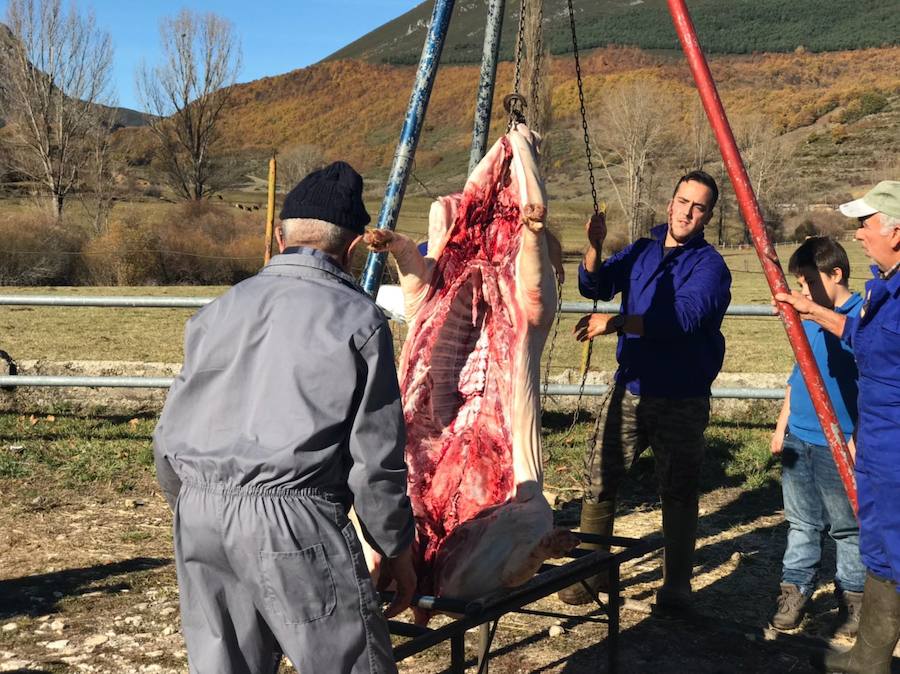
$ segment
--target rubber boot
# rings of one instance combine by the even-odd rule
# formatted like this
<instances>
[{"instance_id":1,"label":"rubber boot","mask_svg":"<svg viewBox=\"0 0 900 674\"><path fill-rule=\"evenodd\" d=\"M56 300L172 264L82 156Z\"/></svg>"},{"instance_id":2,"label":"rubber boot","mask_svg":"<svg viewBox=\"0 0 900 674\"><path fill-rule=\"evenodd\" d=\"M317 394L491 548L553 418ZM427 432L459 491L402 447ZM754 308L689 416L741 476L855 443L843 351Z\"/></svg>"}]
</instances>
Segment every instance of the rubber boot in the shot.
<instances>
[{"instance_id":1,"label":"rubber boot","mask_svg":"<svg viewBox=\"0 0 900 674\"><path fill-rule=\"evenodd\" d=\"M819 666L820 671L848 674L890 674L892 654L900 636L900 596L893 581L881 578L869 573L865 583L860 621L856 642L852 648L845 652L830 651L825 655L823 663L813 663Z\"/></svg>"},{"instance_id":2,"label":"rubber boot","mask_svg":"<svg viewBox=\"0 0 900 674\"><path fill-rule=\"evenodd\" d=\"M665 613L678 613L689 611L691 606L691 580L693 568L693 558L696 540L698 509L697 502L687 505L669 500L663 498L662 505L664 552L663 585L656 593L656 608Z\"/></svg>"},{"instance_id":3,"label":"rubber boot","mask_svg":"<svg viewBox=\"0 0 900 674\"><path fill-rule=\"evenodd\" d=\"M580 526L580 532L608 536L612 535L614 521L615 505L615 500L604 500L599 502L583 502L582 507ZM587 578L585 581L576 583L558 592L558 597L562 602L572 605L580 605L589 603L595 600L598 592L607 591L609 585L608 570ZM583 543L578 547L589 550L603 549L608 550L610 546L603 546L596 544ZM584 586L589 586L590 590Z\"/></svg>"}]
</instances>

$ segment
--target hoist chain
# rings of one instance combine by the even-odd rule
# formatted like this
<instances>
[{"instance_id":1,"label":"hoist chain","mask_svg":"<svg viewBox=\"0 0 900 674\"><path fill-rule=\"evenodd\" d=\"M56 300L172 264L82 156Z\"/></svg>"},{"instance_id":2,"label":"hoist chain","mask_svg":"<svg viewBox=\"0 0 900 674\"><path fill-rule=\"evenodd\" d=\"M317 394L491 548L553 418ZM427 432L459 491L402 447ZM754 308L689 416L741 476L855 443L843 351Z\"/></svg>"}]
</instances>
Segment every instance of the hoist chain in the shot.
<instances>
[{"instance_id":1,"label":"hoist chain","mask_svg":"<svg viewBox=\"0 0 900 674\"><path fill-rule=\"evenodd\" d=\"M573 4L572 0L567 1L571 32L578 93L587 167L591 191L594 214L599 214L600 210L595 181L590 141L584 97L582 78ZM593 338L587 342L582 365L582 376L570 430L570 434L577 424L589 370L593 347ZM592 313L596 313L598 301L594 299ZM594 442L596 438L596 430L595 428Z\"/></svg>"},{"instance_id":2,"label":"hoist chain","mask_svg":"<svg viewBox=\"0 0 900 674\"><path fill-rule=\"evenodd\" d=\"M539 84L541 71L541 63L543 59L543 45L542 38L543 32L542 28L543 24L543 0L533 0L537 5L538 16L537 20L534 47L534 53L529 53L529 58L532 64L529 97L533 115L537 115L538 105ZM533 3L530 10L534 9ZM543 132L543 129L538 130Z\"/></svg>"},{"instance_id":3,"label":"hoist chain","mask_svg":"<svg viewBox=\"0 0 900 674\"><path fill-rule=\"evenodd\" d=\"M513 93L518 94L520 89L521 71L521 66L524 49L525 34L526 6L526 0L521 0L520 5L520 12L516 45L515 50L515 59L514 84Z\"/></svg>"},{"instance_id":4,"label":"hoist chain","mask_svg":"<svg viewBox=\"0 0 900 674\"><path fill-rule=\"evenodd\" d=\"M562 283L560 275L558 271L554 270L556 276L557 286L557 305L553 331L549 342L550 346L545 364L544 375L542 380L545 386L550 384L551 365L560 323L562 302ZM543 412L547 395L542 392L541 401L541 411Z\"/></svg>"},{"instance_id":5,"label":"hoist chain","mask_svg":"<svg viewBox=\"0 0 900 674\"><path fill-rule=\"evenodd\" d=\"M584 97L579 54L578 48L573 5L571 0L567 0L571 31L578 92L585 150L589 178L593 203L594 213L599 213L599 207L595 182L592 157Z\"/></svg>"}]
</instances>

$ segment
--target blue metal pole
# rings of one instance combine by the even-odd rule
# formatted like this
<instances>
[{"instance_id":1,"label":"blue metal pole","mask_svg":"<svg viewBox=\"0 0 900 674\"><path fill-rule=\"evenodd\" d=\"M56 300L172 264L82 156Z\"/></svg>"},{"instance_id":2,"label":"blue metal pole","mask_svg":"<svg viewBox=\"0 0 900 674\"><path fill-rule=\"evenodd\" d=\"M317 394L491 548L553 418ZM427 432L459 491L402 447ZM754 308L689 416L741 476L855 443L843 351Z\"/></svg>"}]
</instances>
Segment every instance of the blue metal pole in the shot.
<instances>
[{"instance_id":1,"label":"blue metal pole","mask_svg":"<svg viewBox=\"0 0 900 674\"><path fill-rule=\"evenodd\" d=\"M424 118L437 70L455 0L436 0L420 61L413 90L394 159L377 224L378 228L391 230L395 228ZM376 295L381 282L386 253L369 253L360 284L371 297Z\"/></svg>"},{"instance_id":2,"label":"blue metal pole","mask_svg":"<svg viewBox=\"0 0 900 674\"><path fill-rule=\"evenodd\" d=\"M478 162L484 157L487 147L487 143L496 77L496 73L505 6L505 0L490 0L488 10L482 61L480 75L480 82L476 102L472 144L470 154L468 173L471 174Z\"/></svg>"}]
</instances>

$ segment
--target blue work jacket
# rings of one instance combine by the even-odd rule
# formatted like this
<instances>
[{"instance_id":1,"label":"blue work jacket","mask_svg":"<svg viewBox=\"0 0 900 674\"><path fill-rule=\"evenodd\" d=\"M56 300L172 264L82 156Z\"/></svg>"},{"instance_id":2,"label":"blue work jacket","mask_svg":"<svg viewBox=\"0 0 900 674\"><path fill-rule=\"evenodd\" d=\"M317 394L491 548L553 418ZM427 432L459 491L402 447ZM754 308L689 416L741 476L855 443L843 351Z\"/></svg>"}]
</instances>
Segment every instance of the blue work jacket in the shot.
<instances>
[{"instance_id":1,"label":"blue work jacket","mask_svg":"<svg viewBox=\"0 0 900 674\"><path fill-rule=\"evenodd\" d=\"M642 238L602 262L595 274L588 274L582 264L579 268L579 291L587 298L607 301L622 293L621 310L622 314L643 316L644 336L622 334L618 341L616 382L634 394L658 397L681 398L709 396L711 384L720 370L724 360L725 342L720 326L730 301L731 275L721 255L699 234L667 255L664 248L668 225L664 224L651 229L651 238Z\"/></svg>"},{"instance_id":2,"label":"blue work jacket","mask_svg":"<svg viewBox=\"0 0 900 674\"><path fill-rule=\"evenodd\" d=\"M866 284L865 301L858 317L847 316L842 338L854 351L859 371L859 383L857 445L857 463L871 471L887 475L900 476L900 462L896 461L900 453L900 273L896 273L888 280L881 279L877 267L872 266L875 277Z\"/></svg>"}]
</instances>

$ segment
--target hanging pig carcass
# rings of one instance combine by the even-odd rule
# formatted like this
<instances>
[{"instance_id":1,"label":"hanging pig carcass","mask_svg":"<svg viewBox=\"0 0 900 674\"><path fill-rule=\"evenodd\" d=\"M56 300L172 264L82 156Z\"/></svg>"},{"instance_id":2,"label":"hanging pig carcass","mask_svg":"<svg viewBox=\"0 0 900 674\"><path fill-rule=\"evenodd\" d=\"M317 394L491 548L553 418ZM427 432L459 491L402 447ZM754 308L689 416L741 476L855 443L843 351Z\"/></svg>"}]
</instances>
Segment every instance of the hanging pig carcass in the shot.
<instances>
[{"instance_id":1,"label":"hanging pig carcass","mask_svg":"<svg viewBox=\"0 0 900 674\"><path fill-rule=\"evenodd\" d=\"M397 261L409 330L402 352L399 375L408 435L406 456L409 467L409 490L417 525L417 552L420 594L472 598L527 582L545 559L567 552L578 542L572 533L553 528L552 511L543 494L540 425L540 356L556 312L557 288L544 221L546 211L544 191L537 164L537 137L520 124L498 141L471 174L462 193L440 198L431 206L428 255L423 258L412 239L388 230L370 230L366 240L373 251L390 251Z\"/></svg>"}]
</instances>

